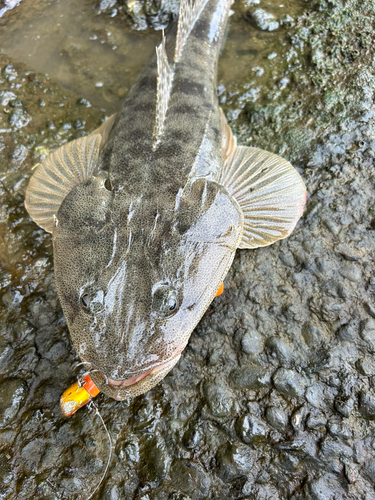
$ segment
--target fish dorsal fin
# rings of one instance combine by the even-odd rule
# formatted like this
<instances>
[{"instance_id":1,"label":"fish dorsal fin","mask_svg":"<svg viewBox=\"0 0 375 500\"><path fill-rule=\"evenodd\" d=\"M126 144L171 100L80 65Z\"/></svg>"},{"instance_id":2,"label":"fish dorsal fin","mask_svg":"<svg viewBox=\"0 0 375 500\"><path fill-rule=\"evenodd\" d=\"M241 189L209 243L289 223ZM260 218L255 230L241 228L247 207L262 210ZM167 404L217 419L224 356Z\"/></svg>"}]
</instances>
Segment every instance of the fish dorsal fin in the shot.
<instances>
[{"instance_id":1,"label":"fish dorsal fin","mask_svg":"<svg viewBox=\"0 0 375 500\"><path fill-rule=\"evenodd\" d=\"M195 24L208 0L181 0L180 5L179 11L178 26L176 40L176 44L175 51L174 60L177 64L181 56L183 48Z\"/></svg>"},{"instance_id":2,"label":"fish dorsal fin","mask_svg":"<svg viewBox=\"0 0 375 500\"><path fill-rule=\"evenodd\" d=\"M156 115L156 119L154 135L153 148L156 149L164 130L164 125L171 91L173 78L173 72L169 64L165 47L166 39L163 32L162 41L158 47L156 47L157 61L157 92Z\"/></svg>"},{"instance_id":3,"label":"fish dorsal fin","mask_svg":"<svg viewBox=\"0 0 375 500\"><path fill-rule=\"evenodd\" d=\"M67 143L49 155L42 163L38 165L30 180L25 197L25 206L30 215L37 224L47 231L52 233L55 226L56 215L62 202L71 190L77 185L91 178L97 168L100 146L103 137L99 132Z\"/></svg>"},{"instance_id":4,"label":"fish dorsal fin","mask_svg":"<svg viewBox=\"0 0 375 500\"><path fill-rule=\"evenodd\" d=\"M101 124L97 129L93 131L90 135L100 134L102 138L101 141L100 145L100 149L105 145L108 140L111 131L118 115L118 113L116 113L112 115Z\"/></svg>"},{"instance_id":5,"label":"fish dorsal fin","mask_svg":"<svg viewBox=\"0 0 375 500\"><path fill-rule=\"evenodd\" d=\"M233 134L231 129L227 122L225 115L221 108L220 108L221 131L221 135L222 139L221 144L222 157L225 162L232 153L237 146L237 142L236 138Z\"/></svg>"},{"instance_id":6,"label":"fish dorsal fin","mask_svg":"<svg viewBox=\"0 0 375 500\"><path fill-rule=\"evenodd\" d=\"M257 148L237 146L232 153L224 162L224 167L221 173L220 184L224 185L228 191L238 202L244 214L244 225L243 236L239 247L248 249L266 246L286 237L291 233L302 214L306 199L306 191L305 186L299 174L290 163L277 155Z\"/></svg>"}]
</instances>

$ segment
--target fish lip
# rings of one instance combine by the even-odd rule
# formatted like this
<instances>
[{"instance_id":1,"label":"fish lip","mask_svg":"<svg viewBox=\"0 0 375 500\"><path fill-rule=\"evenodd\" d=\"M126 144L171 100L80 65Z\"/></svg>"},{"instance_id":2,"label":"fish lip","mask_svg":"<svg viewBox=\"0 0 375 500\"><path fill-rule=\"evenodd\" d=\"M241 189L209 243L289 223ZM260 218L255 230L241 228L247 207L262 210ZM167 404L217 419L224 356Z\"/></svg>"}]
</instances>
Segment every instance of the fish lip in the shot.
<instances>
[{"instance_id":1,"label":"fish lip","mask_svg":"<svg viewBox=\"0 0 375 500\"><path fill-rule=\"evenodd\" d=\"M134 385L149 375L153 375L165 368L174 361L176 357L180 355L183 349L186 347L187 341L174 351L173 356L166 361L161 363L157 365L145 372L129 379L119 380L108 378L107 381L108 386L117 389L128 387Z\"/></svg>"}]
</instances>

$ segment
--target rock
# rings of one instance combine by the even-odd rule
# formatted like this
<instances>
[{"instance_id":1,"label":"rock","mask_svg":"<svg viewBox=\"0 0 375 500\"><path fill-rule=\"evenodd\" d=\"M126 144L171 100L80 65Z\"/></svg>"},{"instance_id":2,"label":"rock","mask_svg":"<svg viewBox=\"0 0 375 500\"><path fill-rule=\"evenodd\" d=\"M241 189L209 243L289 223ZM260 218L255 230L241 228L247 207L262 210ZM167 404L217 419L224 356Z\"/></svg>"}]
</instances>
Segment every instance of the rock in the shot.
<instances>
[{"instance_id":1,"label":"rock","mask_svg":"<svg viewBox=\"0 0 375 500\"><path fill-rule=\"evenodd\" d=\"M375 396L372 394L368 392L363 391L360 393L359 400L359 410L362 416L367 419L370 420L374 420L375 418Z\"/></svg>"},{"instance_id":2,"label":"rock","mask_svg":"<svg viewBox=\"0 0 375 500\"><path fill-rule=\"evenodd\" d=\"M366 311L371 317L375 318L375 308L371 303L367 302L364 305Z\"/></svg>"},{"instance_id":3,"label":"rock","mask_svg":"<svg viewBox=\"0 0 375 500\"><path fill-rule=\"evenodd\" d=\"M222 417L230 415L232 411L234 403L234 396L232 392L224 383L215 382L213 383L206 383L204 390L204 394L212 414L217 417Z\"/></svg>"},{"instance_id":4,"label":"rock","mask_svg":"<svg viewBox=\"0 0 375 500\"><path fill-rule=\"evenodd\" d=\"M115 448L115 452L118 458L125 463L132 462L138 462L140 458L140 454L139 445L137 441L133 435L131 441L125 441L121 440Z\"/></svg>"},{"instance_id":5,"label":"rock","mask_svg":"<svg viewBox=\"0 0 375 500\"><path fill-rule=\"evenodd\" d=\"M345 458L351 459L353 456L353 451L349 445L347 445L339 439L335 439L329 436L325 437L320 446L320 450L319 457L326 463L330 465L332 461L340 459L341 461Z\"/></svg>"},{"instance_id":6,"label":"rock","mask_svg":"<svg viewBox=\"0 0 375 500\"><path fill-rule=\"evenodd\" d=\"M293 428L293 429L296 433L300 431L303 428L304 424L304 420L306 416L306 410L305 406L300 406L302 407L297 408L292 414L290 418L290 422Z\"/></svg>"},{"instance_id":7,"label":"rock","mask_svg":"<svg viewBox=\"0 0 375 500\"><path fill-rule=\"evenodd\" d=\"M60 363L66 359L68 352L67 353L67 348L64 342L60 341L53 344L46 354L47 359L49 359L52 363L56 365Z\"/></svg>"},{"instance_id":8,"label":"rock","mask_svg":"<svg viewBox=\"0 0 375 500\"><path fill-rule=\"evenodd\" d=\"M225 482L239 478L247 474L253 466L254 460L254 454L249 447L242 445L236 445L227 443L219 447L216 457L219 477Z\"/></svg>"},{"instance_id":9,"label":"rock","mask_svg":"<svg viewBox=\"0 0 375 500\"><path fill-rule=\"evenodd\" d=\"M269 349L279 361L283 365L291 363L295 360L300 358L300 356L295 346L294 346L289 342L286 339L277 337L273 337L267 342L267 346Z\"/></svg>"},{"instance_id":10,"label":"rock","mask_svg":"<svg viewBox=\"0 0 375 500\"><path fill-rule=\"evenodd\" d=\"M316 408L320 408L324 407L325 403L327 388L324 384L318 383L314 383L309 387L307 389L305 395L307 400L310 404Z\"/></svg>"},{"instance_id":11,"label":"rock","mask_svg":"<svg viewBox=\"0 0 375 500\"><path fill-rule=\"evenodd\" d=\"M101 495L102 500L120 500L123 498L122 493L119 486L115 484L113 485L114 484L109 485L107 484L104 489Z\"/></svg>"},{"instance_id":12,"label":"rock","mask_svg":"<svg viewBox=\"0 0 375 500\"><path fill-rule=\"evenodd\" d=\"M331 421L333 422L328 422L328 429L331 435L337 437L341 438L339 439L347 440L351 438L353 434L352 430L343 422L339 422Z\"/></svg>"},{"instance_id":13,"label":"rock","mask_svg":"<svg viewBox=\"0 0 375 500\"><path fill-rule=\"evenodd\" d=\"M260 389L266 387L270 385L270 377L268 373L260 366L255 364L248 364L240 368L233 370L230 375L231 381L236 388L241 389L251 389L255 390Z\"/></svg>"},{"instance_id":14,"label":"rock","mask_svg":"<svg viewBox=\"0 0 375 500\"><path fill-rule=\"evenodd\" d=\"M19 304L23 300L23 296L22 295L18 290L14 290L13 288L9 288L2 296L2 301L5 306L10 308L15 306Z\"/></svg>"},{"instance_id":15,"label":"rock","mask_svg":"<svg viewBox=\"0 0 375 500\"><path fill-rule=\"evenodd\" d=\"M20 165L25 161L29 153L29 151L24 145L20 144L15 147L15 148L12 154L12 160L15 164Z\"/></svg>"},{"instance_id":16,"label":"rock","mask_svg":"<svg viewBox=\"0 0 375 500\"><path fill-rule=\"evenodd\" d=\"M361 323L360 332L362 339L367 342L369 348L370 348L371 352L375 352L375 319L369 318Z\"/></svg>"},{"instance_id":17,"label":"rock","mask_svg":"<svg viewBox=\"0 0 375 500\"><path fill-rule=\"evenodd\" d=\"M316 430L320 430L325 431L325 427L327 423L327 419L326 418L322 412L317 410L312 410L314 411L311 411L307 418L306 424L307 428Z\"/></svg>"},{"instance_id":18,"label":"rock","mask_svg":"<svg viewBox=\"0 0 375 500\"><path fill-rule=\"evenodd\" d=\"M189 496L193 500L202 500L206 498L210 489L211 482L209 477L199 465L191 461L185 460L175 460L171 467L170 473L173 486Z\"/></svg>"},{"instance_id":19,"label":"rock","mask_svg":"<svg viewBox=\"0 0 375 500\"><path fill-rule=\"evenodd\" d=\"M279 28L279 23L272 14L267 12L261 8L257 8L252 12L251 17L255 22L255 23L261 30L266 31L273 31Z\"/></svg>"},{"instance_id":20,"label":"rock","mask_svg":"<svg viewBox=\"0 0 375 500\"><path fill-rule=\"evenodd\" d=\"M363 472L366 477L371 483L375 484L375 460L370 460L365 466Z\"/></svg>"},{"instance_id":21,"label":"rock","mask_svg":"<svg viewBox=\"0 0 375 500\"><path fill-rule=\"evenodd\" d=\"M15 100L17 97L15 93L11 91L7 91L3 90L4 91L0 91L0 104L3 106L7 106L9 102Z\"/></svg>"},{"instance_id":22,"label":"rock","mask_svg":"<svg viewBox=\"0 0 375 500\"><path fill-rule=\"evenodd\" d=\"M43 439L38 437L29 441L22 449L22 460L24 460L25 466L26 471L30 474L34 471L35 473L38 468L44 454L45 448L45 443Z\"/></svg>"},{"instance_id":23,"label":"rock","mask_svg":"<svg viewBox=\"0 0 375 500\"><path fill-rule=\"evenodd\" d=\"M303 376L302 376L293 370L289 370L284 368L279 368L273 376L273 383L276 389L282 394L288 397L302 397L306 389L307 383Z\"/></svg>"},{"instance_id":24,"label":"rock","mask_svg":"<svg viewBox=\"0 0 375 500\"><path fill-rule=\"evenodd\" d=\"M0 387L0 428L9 425L16 417L25 400L27 393L27 387L24 381L19 379L8 379L1 382Z\"/></svg>"},{"instance_id":25,"label":"rock","mask_svg":"<svg viewBox=\"0 0 375 500\"><path fill-rule=\"evenodd\" d=\"M281 407L271 406L266 409L266 419L269 425L274 428L280 431L284 431L288 425L288 416L284 410Z\"/></svg>"},{"instance_id":26,"label":"rock","mask_svg":"<svg viewBox=\"0 0 375 500\"><path fill-rule=\"evenodd\" d=\"M195 422L194 422L185 433L183 437L183 442L184 446L188 449L194 449L203 444L204 444L204 436L197 427L197 423Z\"/></svg>"},{"instance_id":27,"label":"rock","mask_svg":"<svg viewBox=\"0 0 375 500\"><path fill-rule=\"evenodd\" d=\"M246 496L246 500L280 500L280 496L275 486L271 484L254 484L250 481L247 481L244 485L242 492ZM260 482L258 477L257 482Z\"/></svg>"},{"instance_id":28,"label":"rock","mask_svg":"<svg viewBox=\"0 0 375 500\"><path fill-rule=\"evenodd\" d=\"M25 110L21 108L15 108L17 109L13 110L9 116L9 121L10 125L16 129L19 129L24 127L30 122L31 118Z\"/></svg>"},{"instance_id":29,"label":"rock","mask_svg":"<svg viewBox=\"0 0 375 500\"><path fill-rule=\"evenodd\" d=\"M264 347L264 340L262 336L255 330L248 330L243 336L241 340L241 347L243 352L247 354L251 355L255 357L259 355L263 351Z\"/></svg>"},{"instance_id":30,"label":"rock","mask_svg":"<svg viewBox=\"0 0 375 500\"><path fill-rule=\"evenodd\" d=\"M358 261L361 257L360 253L354 249L351 249L348 245L344 244L340 244L336 247L336 251L347 260L350 261L355 262L353 261Z\"/></svg>"},{"instance_id":31,"label":"rock","mask_svg":"<svg viewBox=\"0 0 375 500\"><path fill-rule=\"evenodd\" d=\"M236 424L236 430L238 435L243 442L247 444L251 444L255 446L264 441L268 435L269 429L267 425L262 420L258 418L253 415L246 414L241 416L238 420Z\"/></svg>"},{"instance_id":32,"label":"rock","mask_svg":"<svg viewBox=\"0 0 375 500\"><path fill-rule=\"evenodd\" d=\"M360 373L366 376L374 376L375 374L375 364L370 356L364 356L364 357L357 360L356 365L357 368Z\"/></svg>"},{"instance_id":33,"label":"rock","mask_svg":"<svg viewBox=\"0 0 375 500\"><path fill-rule=\"evenodd\" d=\"M310 488L311 500L329 500L344 499L346 495L345 491L339 482L338 478L332 474L327 474L317 480L312 481Z\"/></svg>"},{"instance_id":34,"label":"rock","mask_svg":"<svg viewBox=\"0 0 375 500\"><path fill-rule=\"evenodd\" d=\"M356 340L358 336L358 327L353 323L355 322L350 322L340 328L337 333L339 339L343 341L346 341L351 342L356 341Z\"/></svg>"},{"instance_id":35,"label":"rock","mask_svg":"<svg viewBox=\"0 0 375 500\"><path fill-rule=\"evenodd\" d=\"M324 220L324 224L331 233L336 236L340 233L341 227L338 225L332 220L326 220L328 219Z\"/></svg>"},{"instance_id":36,"label":"rock","mask_svg":"<svg viewBox=\"0 0 375 500\"><path fill-rule=\"evenodd\" d=\"M304 340L309 347L313 347L316 349L325 339L325 337L322 331L313 324L313 323L310 322L305 324L302 332Z\"/></svg>"},{"instance_id":37,"label":"rock","mask_svg":"<svg viewBox=\"0 0 375 500\"><path fill-rule=\"evenodd\" d=\"M14 351L10 344L4 346L0 344L0 375L4 375L5 374L10 370L12 358L14 353Z\"/></svg>"},{"instance_id":38,"label":"rock","mask_svg":"<svg viewBox=\"0 0 375 500\"><path fill-rule=\"evenodd\" d=\"M347 418L350 416L354 408L354 400L351 398L343 398L339 396L335 398L335 400L334 405L336 410L342 415Z\"/></svg>"},{"instance_id":39,"label":"rock","mask_svg":"<svg viewBox=\"0 0 375 500\"><path fill-rule=\"evenodd\" d=\"M144 459L143 461L144 465L141 469L140 477L143 482L151 482L159 485L163 480L168 472L171 460L163 439L156 433L154 437L147 442L143 451Z\"/></svg>"},{"instance_id":40,"label":"rock","mask_svg":"<svg viewBox=\"0 0 375 500\"><path fill-rule=\"evenodd\" d=\"M362 278L362 272L360 268L357 264L353 263L345 262L347 263L342 263L339 269L339 273L345 278L355 283L360 281Z\"/></svg>"}]
</instances>

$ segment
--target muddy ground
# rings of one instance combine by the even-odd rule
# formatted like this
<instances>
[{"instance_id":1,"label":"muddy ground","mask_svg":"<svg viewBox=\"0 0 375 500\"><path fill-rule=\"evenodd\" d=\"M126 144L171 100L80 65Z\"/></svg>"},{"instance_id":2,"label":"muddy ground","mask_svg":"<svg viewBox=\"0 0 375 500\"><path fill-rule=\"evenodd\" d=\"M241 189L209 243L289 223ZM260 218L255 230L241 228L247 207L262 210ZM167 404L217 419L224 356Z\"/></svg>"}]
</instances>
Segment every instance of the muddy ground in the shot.
<instances>
[{"instance_id":1,"label":"muddy ground","mask_svg":"<svg viewBox=\"0 0 375 500\"><path fill-rule=\"evenodd\" d=\"M305 213L291 237L270 247L253 251L238 251L222 296L215 300L194 332L178 366L157 386L146 395L118 403L100 394L95 400L115 444L108 474L95 498L110 500L238 500L375 500L375 203L374 39L375 1L297 1L287 3L250 0L235 5L226 46L222 53L218 90L220 102L241 144L261 147L283 155L295 165L307 183L308 199ZM59 145L92 131L126 95L117 74L94 66L85 47L65 39L61 57L72 76L63 81L25 60L10 53L6 41L38 11L45 17L56 2L35 1L31 14L28 2L0 1L0 276L0 499L86 499L97 485L108 458L108 440L99 418L85 408L69 419L62 418L59 407L60 394L75 380L77 359L55 291L51 237L31 221L23 206L24 193L33 165ZM126 62L126 50L112 47L121 42L121 25L126 35L144 41L144 58L177 8L177 4L106 0L85 3L83 32L96 34L103 47ZM96 27L98 22L111 25L117 41ZM104 83L97 74L109 75ZM134 71L124 87L130 86Z\"/></svg>"}]
</instances>

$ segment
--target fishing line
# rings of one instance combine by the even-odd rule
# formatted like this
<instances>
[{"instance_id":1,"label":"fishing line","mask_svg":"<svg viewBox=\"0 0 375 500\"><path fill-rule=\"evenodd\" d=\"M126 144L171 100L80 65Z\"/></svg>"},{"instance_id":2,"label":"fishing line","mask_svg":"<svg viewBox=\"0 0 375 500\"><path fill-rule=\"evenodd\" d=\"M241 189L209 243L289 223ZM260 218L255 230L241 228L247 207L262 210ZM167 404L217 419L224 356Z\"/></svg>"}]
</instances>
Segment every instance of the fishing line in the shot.
<instances>
[{"instance_id":1,"label":"fishing line","mask_svg":"<svg viewBox=\"0 0 375 500\"><path fill-rule=\"evenodd\" d=\"M86 376L92 374L90 373L98 372L102 373L102 374L105 378L106 382L105 382L107 386L108 384L108 379L107 375L103 374L100 369L91 369L91 366L88 371L81 375L81 378L84 378Z\"/></svg>"},{"instance_id":2,"label":"fishing line","mask_svg":"<svg viewBox=\"0 0 375 500\"><path fill-rule=\"evenodd\" d=\"M73 366L73 370L77 369L80 366L85 365L89 365L89 369L91 369L92 364L91 362L87 362L86 361L77 363Z\"/></svg>"},{"instance_id":3,"label":"fishing line","mask_svg":"<svg viewBox=\"0 0 375 500\"><path fill-rule=\"evenodd\" d=\"M112 446L113 446L111 437L107 427L97 407L93 401L91 400L88 404L88 408L95 412L93 413L98 416L106 432L108 438L109 444L109 455L105 469L100 480L98 484L94 490L86 500L90 500L93 496L96 493L103 482L106 476L110 463L112 455Z\"/></svg>"},{"instance_id":4,"label":"fishing line","mask_svg":"<svg viewBox=\"0 0 375 500\"><path fill-rule=\"evenodd\" d=\"M103 482L107 474L110 463L112 456L112 447L113 445L110 433L100 413L98 408L92 400L91 400L86 407L95 413L93 414L98 416L104 428L108 438L109 446L109 454L106 466L99 482L96 487L90 495L86 500L90 500L97 491ZM92 362L80 362L75 365L73 369L77 369L80 366L85 365L89 365L88 371L81 375L78 375L77 380L80 387L84 377L89 374L94 372L98 372L100 370L94 369L92 370ZM108 379L106 376L106 382L108 385Z\"/></svg>"}]
</instances>

